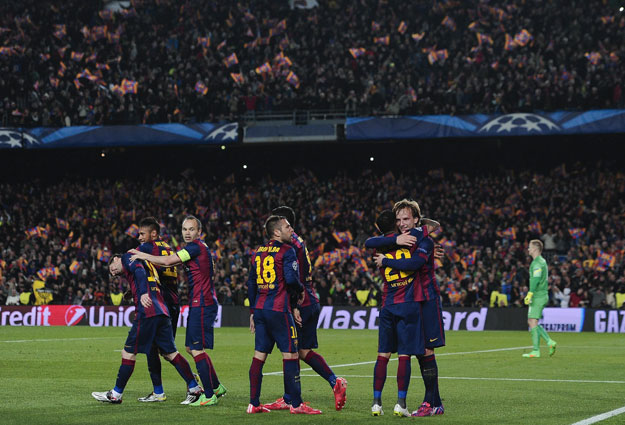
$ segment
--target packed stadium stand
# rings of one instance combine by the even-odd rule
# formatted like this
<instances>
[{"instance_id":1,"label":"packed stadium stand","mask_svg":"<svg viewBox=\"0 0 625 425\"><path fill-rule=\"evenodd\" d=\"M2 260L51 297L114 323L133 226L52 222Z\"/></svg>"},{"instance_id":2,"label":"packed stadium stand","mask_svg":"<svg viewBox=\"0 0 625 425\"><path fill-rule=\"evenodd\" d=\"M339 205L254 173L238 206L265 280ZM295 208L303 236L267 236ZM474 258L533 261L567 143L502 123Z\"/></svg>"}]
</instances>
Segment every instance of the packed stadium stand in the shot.
<instances>
[{"instance_id":1,"label":"packed stadium stand","mask_svg":"<svg viewBox=\"0 0 625 425\"><path fill-rule=\"evenodd\" d=\"M3 3L0 21L0 117L3 126L16 127L193 122L237 121L258 115L303 110L333 110L345 115L497 113L622 108L625 18L614 1L543 1L533 0L491 1L311 0L271 1L141 0L110 2L70 0L62 2L27 0Z\"/></svg>"},{"instance_id":2,"label":"packed stadium stand","mask_svg":"<svg viewBox=\"0 0 625 425\"><path fill-rule=\"evenodd\" d=\"M294 229L307 240L321 302L325 305L375 305L379 300L379 276L362 242L375 233L373 222L377 213L403 197L414 197L420 204L424 215L441 221L443 230L435 237L447 253L436 272L446 306L520 306L527 290L527 241L539 237L543 240L550 266L551 306L622 307L615 302L625 294L625 231L623 220L625 181L622 158L612 156L615 139L594 137L592 150L584 137L519 143L449 141L412 144L357 144L221 148L204 147L113 150L13 151L2 156L2 164L7 173L0 186L0 253L3 283L0 298L2 304L12 291L30 290L33 280L45 281L55 303L112 304L110 294L120 293L120 282L109 277L106 265L108 255L137 246L133 225L148 214L162 220L164 237L174 246L180 243L180 222L187 213L202 217L207 240L217 259L217 284L220 303L243 306L251 250L263 240L262 225L271 208L287 203L298 213ZM27 176L18 171L25 163L31 171ZM184 292L186 287L181 273L180 288Z\"/></svg>"},{"instance_id":3,"label":"packed stadium stand","mask_svg":"<svg viewBox=\"0 0 625 425\"><path fill-rule=\"evenodd\" d=\"M70 0L63 2L25 0L2 3L0 19L0 147L5 148L0 159L0 303L8 302L40 280L54 303L110 304L122 287L105 269L110 255L136 246L136 223L146 215L156 216L163 223L163 237L177 247L181 219L188 213L199 216L207 229L206 238L218 261L219 300L222 304L243 305L250 249L262 243L262 223L271 208L287 203L299 215L294 228L307 240L321 302L325 305L377 305L380 297L380 281L363 242L375 233L372 223L377 213L403 197L416 198L425 215L443 223L435 237L446 253L437 270L444 306L520 306L527 290L527 242L535 237L544 241L552 285L551 305L622 308L625 297L624 173L617 145L622 131L620 112L595 110L624 108L622 93L625 17L615 1L415 1L381 0L201 1L147 0L95 2ZM318 111L343 120L331 123L333 145L240 146L254 138L243 134L245 122L294 115L294 111ZM402 122L386 135L386 119L376 121L380 144L358 143L343 133L351 117L447 115L436 135L419 137L449 138L449 129L472 129L471 138L490 128L489 139L394 143ZM187 123L161 130L174 138L194 134L205 142L201 127L221 134L214 147L120 148L128 137L117 124L145 142L157 133L143 124ZM115 133L115 148L63 150L90 129L101 129L98 143ZM593 136L565 136L591 122ZM518 124L496 118L514 112L526 113ZM221 146L227 131L207 123L230 124L231 144ZM548 139L534 135L557 126L559 134ZM528 119L528 112L560 111L551 115ZM514 127L533 137L508 137ZM462 114L475 114L462 121L453 121Z\"/></svg>"}]
</instances>

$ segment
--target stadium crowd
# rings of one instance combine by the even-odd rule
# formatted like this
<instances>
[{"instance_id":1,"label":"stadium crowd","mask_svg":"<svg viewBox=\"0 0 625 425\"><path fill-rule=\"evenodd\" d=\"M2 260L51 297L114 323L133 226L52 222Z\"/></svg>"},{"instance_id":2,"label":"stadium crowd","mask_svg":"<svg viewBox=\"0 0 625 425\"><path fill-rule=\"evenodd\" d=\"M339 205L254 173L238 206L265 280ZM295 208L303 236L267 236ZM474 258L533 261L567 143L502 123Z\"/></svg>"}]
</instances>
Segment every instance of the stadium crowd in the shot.
<instances>
[{"instance_id":1,"label":"stadium crowd","mask_svg":"<svg viewBox=\"0 0 625 425\"><path fill-rule=\"evenodd\" d=\"M549 110L581 110L623 107L625 18L613 2L513 0L471 1L327 0L310 9L290 8L289 4L311 4L316 2L257 0L233 2L198 0L132 0L127 8L113 12L105 2L21 0L0 5L0 118L5 127L26 127L238 120L247 112L272 112L290 110L338 110L353 114L457 114Z\"/></svg>"},{"instance_id":2,"label":"stadium crowd","mask_svg":"<svg viewBox=\"0 0 625 425\"><path fill-rule=\"evenodd\" d=\"M322 178L307 169L296 169L290 178L250 180L231 175L223 180L207 179L188 170L176 179L150 176L140 180L124 178L46 181L32 180L0 185L0 304L25 302L98 305L121 302L122 282L108 275L106 264L110 255L137 246L135 225L148 214L162 220L162 237L175 247L181 243L180 226L183 217L193 213L203 221L206 239L216 258L216 285L219 301L225 305L244 305L251 250L263 242L262 224L271 208L285 204L293 207L297 215L294 229L306 240L312 262L314 280L322 305L378 305L381 279L363 245L366 238L375 234L373 223L378 212L406 196L417 199L425 216L439 220L443 226L434 236L447 252L436 272L445 306L522 306L528 287L528 240L542 238L549 267L550 305L624 308L625 294L625 204L625 174L605 164L577 164L567 168L563 165L543 174L526 171L483 172L473 175L446 172L442 169L381 174L369 171L355 176L344 172ZM178 282L185 301L186 285L181 271Z\"/></svg>"}]
</instances>

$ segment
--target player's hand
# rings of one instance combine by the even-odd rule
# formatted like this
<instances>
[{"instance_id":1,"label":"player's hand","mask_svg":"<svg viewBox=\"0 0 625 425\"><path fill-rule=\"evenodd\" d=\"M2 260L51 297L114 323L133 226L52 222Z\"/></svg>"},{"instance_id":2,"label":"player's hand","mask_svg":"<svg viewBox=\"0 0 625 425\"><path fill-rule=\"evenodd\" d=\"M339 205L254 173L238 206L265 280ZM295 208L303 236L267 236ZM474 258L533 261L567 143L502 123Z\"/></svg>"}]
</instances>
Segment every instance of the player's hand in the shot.
<instances>
[{"instance_id":1,"label":"player's hand","mask_svg":"<svg viewBox=\"0 0 625 425\"><path fill-rule=\"evenodd\" d=\"M443 259L445 255L445 252L443 247L439 244L435 244L434 251L434 257L438 259Z\"/></svg>"},{"instance_id":2,"label":"player's hand","mask_svg":"<svg viewBox=\"0 0 625 425\"><path fill-rule=\"evenodd\" d=\"M527 306L528 305L531 303L533 295L533 292L528 292L527 296L525 297L524 302Z\"/></svg>"},{"instance_id":3,"label":"player's hand","mask_svg":"<svg viewBox=\"0 0 625 425\"><path fill-rule=\"evenodd\" d=\"M255 332L255 328L254 319L253 321L254 316L252 313L250 316L250 331L253 335Z\"/></svg>"},{"instance_id":4,"label":"player's hand","mask_svg":"<svg viewBox=\"0 0 625 425\"><path fill-rule=\"evenodd\" d=\"M385 255L381 254L377 254L374 256L374 260L376 264L378 267L382 267L382 262L385 257L386 259Z\"/></svg>"},{"instance_id":5,"label":"player's hand","mask_svg":"<svg viewBox=\"0 0 625 425\"><path fill-rule=\"evenodd\" d=\"M417 239L416 237L411 235L408 233L404 233L402 234L397 236L396 239L396 244L402 246L411 246L415 244Z\"/></svg>"},{"instance_id":6,"label":"player's hand","mask_svg":"<svg viewBox=\"0 0 625 425\"><path fill-rule=\"evenodd\" d=\"M148 293L141 295L140 301L143 307L147 308L151 306L152 305L152 301Z\"/></svg>"},{"instance_id":7,"label":"player's hand","mask_svg":"<svg viewBox=\"0 0 625 425\"><path fill-rule=\"evenodd\" d=\"M137 251L136 249L132 249L128 251L131 255L132 254L130 257L130 261L131 263L138 259L141 260L145 260L145 252Z\"/></svg>"},{"instance_id":8,"label":"player's hand","mask_svg":"<svg viewBox=\"0 0 625 425\"><path fill-rule=\"evenodd\" d=\"M301 327L302 325L302 321L301 314L298 308L294 308L293 311L293 317L296 324Z\"/></svg>"},{"instance_id":9,"label":"player's hand","mask_svg":"<svg viewBox=\"0 0 625 425\"><path fill-rule=\"evenodd\" d=\"M298 305L301 305L303 302L305 298L305 290L306 292L305 288L300 294L297 301Z\"/></svg>"}]
</instances>

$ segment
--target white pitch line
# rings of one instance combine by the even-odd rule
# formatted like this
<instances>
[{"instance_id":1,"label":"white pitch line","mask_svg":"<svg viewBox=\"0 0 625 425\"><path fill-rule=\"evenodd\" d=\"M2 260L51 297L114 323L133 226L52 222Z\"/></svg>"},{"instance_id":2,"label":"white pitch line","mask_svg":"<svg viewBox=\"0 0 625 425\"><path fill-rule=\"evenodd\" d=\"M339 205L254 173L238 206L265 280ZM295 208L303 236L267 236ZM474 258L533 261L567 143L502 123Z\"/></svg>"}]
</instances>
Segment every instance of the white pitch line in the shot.
<instances>
[{"instance_id":1,"label":"white pitch line","mask_svg":"<svg viewBox=\"0 0 625 425\"><path fill-rule=\"evenodd\" d=\"M38 342L43 342L66 341L89 340L115 339L119 339L119 337L92 337L86 338L66 338L44 339L18 340L4 340L0 341L0 342L5 343L17 343Z\"/></svg>"},{"instance_id":2,"label":"white pitch line","mask_svg":"<svg viewBox=\"0 0 625 425\"><path fill-rule=\"evenodd\" d=\"M523 346L521 347L515 347L495 349L464 352L440 353L435 355L438 357L445 356L462 355L484 353L506 351L533 348L530 346ZM331 368L349 367L354 366L375 364L377 361L367 361L365 362L351 363L347 364L331 365ZM278 371L274 372L263 373L264 376L271 375L281 375L283 371ZM300 371L311 371L313 368L305 368ZM389 361L396 361L398 358L393 358Z\"/></svg>"},{"instance_id":3,"label":"white pitch line","mask_svg":"<svg viewBox=\"0 0 625 425\"><path fill-rule=\"evenodd\" d=\"M476 377L449 377L439 376L439 379L458 380L474 380L497 381L516 381L539 382L577 383L596 383L619 384L625 384L625 381L614 381L592 380L568 380L546 379L513 378L498 378ZM349 378L373 378L373 375L341 375L342 377ZM312 374L308 375L301 375L299 376L312 377L317 377L317 374ZM422 379L421 376L412 376L411 379ZM397 376L387 375L387 378L395 378Z\"/></svg>"},{"instance_id":4,"label":"white pitch line","mask_svg":"<svg viewBox=\"0 0 625 425\"><path fill-rule=\"evenodd\" d=\"M573 425L588 425L593 424L618 415L624 413L625 413L625 407L620 407L622 408L617 409L598 415L594 416L572 424Z\"/></svg>"}]
</instances>

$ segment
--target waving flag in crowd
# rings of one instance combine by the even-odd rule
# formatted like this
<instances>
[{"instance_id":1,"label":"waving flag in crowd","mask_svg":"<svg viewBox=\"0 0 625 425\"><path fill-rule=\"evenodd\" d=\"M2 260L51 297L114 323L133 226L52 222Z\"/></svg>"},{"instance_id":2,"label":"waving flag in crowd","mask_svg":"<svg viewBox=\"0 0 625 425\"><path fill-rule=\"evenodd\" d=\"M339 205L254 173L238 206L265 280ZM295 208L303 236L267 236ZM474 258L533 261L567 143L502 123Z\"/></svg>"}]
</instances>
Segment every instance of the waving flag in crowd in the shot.
<instances>
[{"instance_id":1,"label":"waving flag in crowd","mask_svg":"<svg viewBox=\"0 0 625 425\"><path fill-rule=\"evenodd\" d=\"M576 240L582 237L585 233L586 228L569 228L568 231L571 237Z\"/></svg>"},{"instance_id":2,"label":"waving flag in crowd","mask_svg":"<svg viewBox=\"0 0 625 425\"><path fill-rule=\"evenodd\" d=\"M125 234L134 238L137 238L139 234L139 227L135 224L131 224L129 228L124 232Z\"/></svg>"},{"instance_id":3,"label":"waving flag in crowd","mask_svg":"<svg viewBox=\"0 0 625 425\"><path fill-rule=\"evenodd\" d=\"M239 63L236 53L232 53L232 54L225 58L224 61L223 61L226 67L229 68Z\"/></svg>"},{"instance_id":4,"label":"waving flag in crowd","mask_svg":"<svg viewBox=\"0 0 625 425\"><path fill-rule=\"evenodd\" d=\"M350 48L349 51L350 53L355 59L361 56L365 53L365 49L363 48Z\"/></svg>"},{"instance_id":5,"label":"waving flag in crowd","mask_svg":"<svg viewBox=\"0 0 625 425\"><path fill-rule=\"evenodd\" d=\"M457 30L456 29L456 24L452 17L446 16L445 17L441 23L441 25L442 25L453 31Z\"/></svg>"},{"instance_id":6,"label":"waving flag in crowd","mask_svg":"<svg viewBox=\"0 0 625 425\"><path fill-rule=\"evenodd\" d=\"M208 88L202 81L198 81L195 86L194 89L196 92L203 94L201 95L206 95L208 92Z\"/></svg>"},{"instance_id":7,"label":"waving flag in crowd","mask_svg":"<svg viewBox=\"0 0 625 425\"><path fill-rule=\"evenodd\" d=\"M390 36L386 35L388 36L380 37L376 37L374 38L374 42L375 44L386 45L388 46L390 43Z\"/></svg>"}]
</instances>

